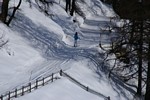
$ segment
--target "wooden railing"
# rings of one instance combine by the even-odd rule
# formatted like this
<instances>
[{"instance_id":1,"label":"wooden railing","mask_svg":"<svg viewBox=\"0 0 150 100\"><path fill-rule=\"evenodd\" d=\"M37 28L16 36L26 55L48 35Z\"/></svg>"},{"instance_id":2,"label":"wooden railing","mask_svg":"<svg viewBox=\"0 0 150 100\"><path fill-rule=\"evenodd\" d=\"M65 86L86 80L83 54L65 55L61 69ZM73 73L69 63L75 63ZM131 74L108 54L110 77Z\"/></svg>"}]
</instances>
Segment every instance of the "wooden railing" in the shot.
<instances>
[{"instance_id":1,"label":"wooden railing","mask_svg":"<svg viewBox=\"0 0 150 100\"><path fill-rule=\"evenodd\" d=\"M30 82L27 84L19 88L17 88L11 91L5 93L0 96L0 100L12 100L10 99L15 98L25 95L27 93L29 93L36 89L38 89L38 88L47 84L50 82L54 82L53 81L61 78L57 76L53 76L56 75L52 73L52 74L46 77L45 77L38 79L34 80L36 81ZM103 94L96 91L87 86L86 86L79 82L75 79L66 73L61 70L60 71L60 76L62 76L66 77L71 81L82 88L82 89L86 90L86 91L98 96L104 98L104 100L110 100L110 97L108 96L103 95Z\"/></svg>"},{"instance_id":2,"label":"wooden railing","mask_svg":"<svg viewBox=\"0 0 150 100\"><path fill-rule=\"evenodd\" d=\"M110 100L110 97L108 96L103 95L103 94L96 91L92 89L88 86L86 86L79 82L75 79L66 73L61 70L60 71L60 75L66 77L71 81L82 88L82 89L86 90L86 91L98 96L102 97L103 98L105 99L103 100Z\"/></svg>"},{"instance_id":3,"label":"wooden railing","mask_svg":"<svg viewBox=\"0 0 150 100\"><path fill-rule=\"evenodd\" d=\"M40 78L42 79L37 79L33 82L29 82L29 83L17 89L17 88L11 91L5 93L0 96L0 100L9 100L13 98L17 98L17 97L25 95L27 93L29 93L38 88L47 84L49 83L47 82L52 82L57 79L60 79L58 78L60 77L54 76L53 72L52 74L46 77Z\"/></svg>"}]
</instances>

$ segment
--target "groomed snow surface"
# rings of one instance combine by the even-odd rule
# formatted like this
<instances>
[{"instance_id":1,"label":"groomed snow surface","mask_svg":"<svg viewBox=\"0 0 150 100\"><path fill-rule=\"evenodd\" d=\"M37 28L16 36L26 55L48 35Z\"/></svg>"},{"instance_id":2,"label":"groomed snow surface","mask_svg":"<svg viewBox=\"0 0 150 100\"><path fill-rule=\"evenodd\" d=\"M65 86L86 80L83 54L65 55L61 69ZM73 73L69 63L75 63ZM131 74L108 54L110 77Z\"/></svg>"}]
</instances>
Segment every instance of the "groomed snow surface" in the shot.
<instances>
[{"instance_id":1,"label":"groomed snow surface","mask_svg":"<svg viewBox=\"0 0 150 100\"><path fill-rule=\"evenodd\" d=\"M37 78L46 76L59 71L61 69L83 84L101 93L106 96L110 96L112 100L130 100L132 97L131 93L122 87L118 87L112 80L107 78L101 67L100 64L103 60L103 53L97 53L101 51L98 45L101 33L101 41L106 44L109 43L108 39L110 33L104 33L100 31L100 27L104 27L109 21L109 17L114 16L113 10L104 4L99 0L84 0L87 2L85 4L79 3L83 7L81 9L85 12L86 16L85 20L77 14L73 17L66 13L64 9L65 8L65 4L64 0L55 0L56 3L50 6L49 12L54 16L51 17L45 16L45 14L39 10L34 0L31 0L32 4L31 8L29 7L29 3L23 0L20 9L16 14L16 18L11 23L10 27L5 26L4 24L0 23L0 36L4 35L3 36L3 40L10 40L4 47L0 48L0 94L10 91L27 83L36 80ZM16 100L59 100L57 99L66 100L104 100L104 98L99 97L84 90L73 83L65 77L61 77L61 79L57 80L26 95L18 98L13 98ZM78 47L73 47L74 41L73 36L75 32L79 33L80 40L78 42ZM19 0L11 1L10 7L17 4ZM77 21L75 24L72 19L76 19Z\"/></svg>"}]
</instances>

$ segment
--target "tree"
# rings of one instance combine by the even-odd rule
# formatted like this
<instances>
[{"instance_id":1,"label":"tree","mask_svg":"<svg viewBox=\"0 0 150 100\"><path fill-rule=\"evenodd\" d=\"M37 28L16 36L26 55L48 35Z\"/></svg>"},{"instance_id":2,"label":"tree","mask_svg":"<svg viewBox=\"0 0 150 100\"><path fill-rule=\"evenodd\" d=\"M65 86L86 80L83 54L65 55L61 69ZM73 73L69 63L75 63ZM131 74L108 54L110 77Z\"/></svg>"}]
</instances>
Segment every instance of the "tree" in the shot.
<instances>
[{"instance_id":1,"label":"tree","mask_svg":"<svg viewBox=\"0 0 150 100\"><path fill-rule=\"evenodd\" d=\"M149 56L148 67L147 75L146 88L145 100L149 100L150 96L150 55ZM150 54L150 42L149 44L149 54Z\"/></svg>"},{"instance_id":2,"label":"tree","mask_svg":"<svg viewBox=\"0 0 150 100\"><path fill-rule=\"evenodd\" d=\"M15 7L14 8L12 14L8 20L9 21L5 22L8 27L10 23L14 17L16 12L19 8L21 4L22 0L20 0L17 6Z\"/></svg>"},{"instance_id":3,"label":"tree","mask_svg":"<svg viewBox=\"0 0 150 100\"><path fill-rule=\"evenodd\" d=\"M148 75L150 74L149 71L149 67L150 63L149 59L150 51L149 43L150 39L150 33L149 35L150 29L150 27L146 24L150 23L146 20L142 20L136 21L138 20L133 20L126 23L125 22L124 26L119 28L118 32L117 37L113 37L111 45L110 44L109 49L106 50L107 55L115 54L115 58L112 60L115 60L115 64L110 70L110 77L112 72L114 76L114 74L116 75L123 81L129 85L131 86L131 85L135 87L137 90L136 96L141 97L142 95L142 91L145 91L143 87L145 83L147 87L146 90L146 96L149 96L150 80ZM133 83L133 81L137 81L139 83L137 84ZM100 43L100 45L104 51L105 49L105 47L104 49ZM107 60L109 60L108 58ZM147 77L146 75L147 73ZM147 82L146 80L147 78ZM132 81L132 85L131 83Z\"/></svg>"},{"instance_id":4,"label":"tree","mask_svg":"<svg viewBox=\"0 0 150 100\"><path fill-rule=\"evenodd\" d=\"M48 16L52 16L53 15L49 13L49 9L50 5L53 5L54 1L55 0L35 0L39 8L43 13L44 11L44 14Z\"/></svg>"},{"instance_id":5,"label":"tree","mask_svg":"<svg viewBox=\"0 0 150 100\"><path fill-rule=\"evenodd\" d=\"M70 14L72 17L73 15L73 14L76 8L76 3L75 5L76 1L77 0L72 0L72 8Z\"/></svg>"},{"instance_id":6,"label":"tree","mask_svg":"<svg viewBox=\"0 0 150 100\"><path fill-rule=\"evenodd\" d=\"M22 0L19 0L19 2L17 6L12 8L14 9L13 10L12 15L10 15L9 19L8 16L9 16L8 13L9 7L8 9L9 5L8 7L9 3L10 0L3 0L2 5L1 11L2 9L0 16L0 20L8 26L9 26L10 23L14 17L16 12L19 8L21 4Z\"/></svg>"},{"instance_id":7,"label":"tree","mask_svg":"<svg viewBox=\"0 0 150 100\"><path fill-rule=\"evenodd\" d=\"M65 8L66 12L67 12L69 8L69 12L71 9L71 0L66 0L66 10Z\"/></svg>"},{"instance_id":8,"label":"tree","mask_svg":"<svg viewBox=\"0 0 150 100\"><path fill-rule=\"evenodd\" d=\"M106 0L107 2L111 2L114 9L117 14L123 19L127 19L131 22L126 26L129 26L125 28L125 26L118 36L118 40L117 38L114 42L114 39L111 48L109 52L115 54L116 58L116 60L124 66L120 67L121 66L117 67L115 66L112 68L113 72L116 68L116 72L122 71L124 73L125 71L126 73L128 69L128 73L124 74L124 76L120 73L123 77L122 79L126 81L129 81L129 79L133 79L137 80L138 84L137 85L137 96L141 96L143 88L142 83L143 81L146 85L146 89L145 100L148 100L150 93L149 95L150 89L150 81L149 77L150 73L150 62L149 58L150 52L150 38L149 34L150 30L150 21L149 23L150 14L148 8L150 5L150 1L146 0L131 0L133 1L125 0ZM129 73L129 70L133 70L134 71L130 71ZM146 80L147 78L147 82Z\"/></svg>"},{"instance_id":9,"label":"tree","mask_svg":"<svg viewBox=\"0 0 150 100\"><path fill-rule=\"evenodd\" d=\"M143 38L143 21L140 21L140 29L139 27L140 31L139 35L140 33L139 37L139 41L138 39L139 44L138 53L137 52L138 56L138 61L139 59L138 64L138 82L137 95L141 96L142 94L142 72L143 58L143 41L144 43Z\"/></svg>"},{"instance_id":10,"label":"tree","mask_svg":"<svg viewBox=\"0 0 150 100\"><path fill-rule=\"evenodd\" d=\"M8 8L9 0L3 0L1 8L0 20L4 23L6 22L6 20L8 13Z\"/></svg>"},{"instance_id":11,"label":"tree","mask_svg":"<svg viewBox=\"0 0 150 100\"><path fill-rule=\"evenodd\" d=\"M66 0L66 9L65 9L67 13L69 9L69 11L71 16L73 16L74 13L76 13L85 19L86 18L84 13L81 9L78 3L79 2L85 3L85 1L83 0ZM72 1L72 2L71 3L71 1Z\"/></svg>"},{"instance_id":12,"label":"tree","mask_svg":"<svg viewBox=\"0 0 150 100\"><path fill-rule=\"evenodd\" d=\"M147 60L148 58L148 63L147 74L146 87L145 100L149 100L150 96L150 40L149 39L147 40L148 44L148 51L147 49L148 52L147 57L148 55ZM148 32L147 30L148 34L147 32L148 35L149 36L146 36L150 38L149 31L150 33L150 22L148 20L148 27L147 28Z\"/></svg>"}]
</instances>

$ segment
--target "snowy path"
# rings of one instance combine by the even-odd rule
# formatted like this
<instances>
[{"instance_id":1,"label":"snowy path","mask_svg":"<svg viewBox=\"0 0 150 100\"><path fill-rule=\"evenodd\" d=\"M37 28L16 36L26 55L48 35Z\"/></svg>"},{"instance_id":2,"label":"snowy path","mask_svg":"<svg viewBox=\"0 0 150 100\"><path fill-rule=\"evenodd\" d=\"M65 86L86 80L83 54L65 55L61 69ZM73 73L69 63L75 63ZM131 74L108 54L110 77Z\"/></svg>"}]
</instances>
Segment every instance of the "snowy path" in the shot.
<instances>
[{"instance_id":1,"label":"snowy path","mask_svg":"<svg viewBox=\"0 0 150 100\"><path fill-rule=\"evenodd\" d=\"M30 67L26 68L24 68L24 72L22 73L15 74L13 79L10 80L5 83L5 79L3 82L4 83L0 85L1 90L0 92L4 91L8 91L8 90L18 86L21 86L22 84L40 77L44 75L48 75L52 73L58 72L61 69L65 70L68 69L68 65L66 68L65 66L70 63L72 63L68 61L84 58L88 58L92 60L93 60L96 65L94 66L99 66L100 63L96 61L104 57L101 55L97 55L96 45L97 47L99 43L99 24L105 24L105 21L108 21L108 19L104 17L95 17L94 20L90 20L93 18L88 18L86 19L84 24L80 27L82 32L80 36L81 40L79 40L79 47L75 48L71 46L66 45L64 42L62 42L61 38L52 31L52 32L49 31L47 27L44 27L38 26L34 23L28 18L21 14L18 14L19 18L22 18L20 19L19 19L13 23L13 30L17 32L21 32L21 35L29 41L33 47L41 51L43 56L43 57L47 59L47 61L43 61L31 66L36 66L31 68ZM14 81L16 80L18 75L22 76L18 78L22 81ZM100 57L95 57L97 56L102 56ZM22 20L23 17L24 20Z\"/></svg>"},{"instance_id":2,"label":"snowy path","mask_svg":"<svg viewBox=\"0 0 150 100\"><path fill-rule=\"evenodd\" d=\"M94 16L87 18L84 23L81 27L81 31L83 32L82 34L83 40L82 42L84 46L91 47L89 46L93 47L91 46L97 46L99 44L100 40L106 43L108 43L108 38L110 34L111 33L103 33L100 28L101 27L105 27L109 22L109 18L108 18L104 16L97 16L93 17ZM100 34L101 36L103 38L100 38Z\"/></svg>"},{"instance_id":3,"label":"snowy path","mask_svg":"<svg viewBox=\"0 0 150 100\"><path fill-rule=\"evenodd\" d=\"M2 70L0 70L0 94L7 92L17 87L18 88L27 83L36 79L47 76L53 73L60 71L62 69L83 84L90 87L95 90L107 96L110 96L112 100L127 100L121 98L128 97L124 91L124 89L114 82L110 81L106 75L107 71L107 65L101 66L103 64L104 54L100 52L99 43L101 40L104 44L108 44L110 35L107 31L104 32L100 29L106 27L109 23L110 19L105 16L113 16L112 10L108 7L102 4L100 0L86 0L86 3L82 5L86 15L86 19L83 24L81 18L81 25L79 28L72 20L73 18L66 13L64 9L65 5L65 1L61 1L58 5L57 3L50 7L50 13L54 15L50 18L38 10L37 4L33 1L33 7L29 9L29 4L25 1L22 2L21 10L16 13L16 17L11 24L9 29L5 26L0 24L2 31L1 32L8 34L8 39L10 39L7 50L0 51L0 58L2 58L0 61ZM79 99L84 100L90 100L94 98L94 100L101 99L103 100L103 98L97 98L91 94L87 93L80 88L76 86L65 78L62 79L51 84L28 95L24 97L18 98L18 100L31 100L35 99L40 98L40 100L55 100L59 99L66 100L67 97L70 100L75 100ZM78 47L73 47L74 39L73 41L73 36L76 31L79 32L80 39L78 42ZM10 51L11 55L6 54ZM61 97L56 98L58 94ZM50 93L51 95L47 94L46 92ZM75 97L74 94L79 97ZM80 18L79 16L76 17Z\"/></svg>"}]
</instances>

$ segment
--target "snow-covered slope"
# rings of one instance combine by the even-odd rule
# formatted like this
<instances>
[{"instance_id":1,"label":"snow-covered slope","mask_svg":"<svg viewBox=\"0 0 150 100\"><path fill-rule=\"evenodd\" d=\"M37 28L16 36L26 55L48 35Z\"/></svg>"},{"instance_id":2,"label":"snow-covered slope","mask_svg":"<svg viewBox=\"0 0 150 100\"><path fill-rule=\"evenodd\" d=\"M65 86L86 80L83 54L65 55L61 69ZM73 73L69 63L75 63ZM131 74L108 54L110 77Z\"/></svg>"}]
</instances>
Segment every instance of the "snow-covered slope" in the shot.
<instances>
[{"instance_id":1,"label":"snow-covered slope","mask_svg":"<svg viewBox=\"0 0 150 100\"><path fill-rule=\"evenodd\" d=\"M39 90L33 92L33 93L25 95L26 96L15 99L17 100L59 100L57 99L66 100L78 100L76 99L81 100L103 100L103 99L99 97L87 92L71 82L67 79L66 78L62 78L62 79L55 82L39 89Z\"/></svg>"},{"instance_id":2,"label":"snow-covered slope","mask_svg":"<svg viewBox=\"0 0 150 100\"><path fill-rule=\"evenodd\" d=\"M57 72L61 69L66 70L67 74L68 73L84 84L90 87L107 96L111 96L111 100L127 100L132 97L127 90L120 88L123 90L118 90L117 86L113 85L107 78L104 72L101 71L100 64L103 58L103 54L98 54L99 48L98 49L99 40L99 36L101 33L99 27L104 25L109 22L109 17L114 15L113 11L108 7L98 0L85 0L86 4L79 3L79 5L82 5L82 10L87 15L85 20L77 14L74 18L67 14L64 9L65 7L65 1L54 0L57 2L50 6L49 12L54 16L50 17L46 16L41 12L39 10L34 0L32 0L32 8L29 7L29 3L24 0L21 5L21 10L17 12L16 17L11 24L9 28L1 23L0 24L0 35L4 33L4 39L9 41L4 47L0 49L0 85L0 94L1 94L13 89L38 78L52 73ZM99 97L88 93L84 91L69 81L65 78L64 78L51 84L23 97L17 98L20 100L34 100L40 98L39 100L57 100L61 98L61 100L75 100L79 99L84 100L98 100ZM79 40L77 49L73 47L73 36L76 31L79 33L80 40ZM109 34L102 34L102 38L105 43L108 43L107 39L109 36ZM74 23L72 19L77 19L78 23ZM16 3L19 0L15 0ZM103 98L99 99L103 100Z\"/></svg>"}]
</instances>

